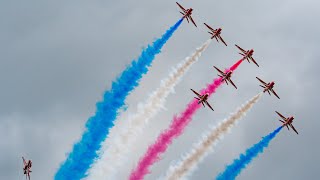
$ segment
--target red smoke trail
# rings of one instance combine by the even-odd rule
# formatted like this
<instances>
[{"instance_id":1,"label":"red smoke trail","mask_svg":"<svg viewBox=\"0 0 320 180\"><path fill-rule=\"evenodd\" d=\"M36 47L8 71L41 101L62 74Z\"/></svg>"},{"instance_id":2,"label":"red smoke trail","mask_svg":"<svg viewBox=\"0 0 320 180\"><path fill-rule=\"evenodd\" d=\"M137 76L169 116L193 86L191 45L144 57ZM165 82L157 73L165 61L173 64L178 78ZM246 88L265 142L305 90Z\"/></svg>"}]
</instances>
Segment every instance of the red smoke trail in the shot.
<instances>
[{"instance_id":1,"label":"red smoke trail","mask_svg":"<svg viewBox=\"0 0 320 180\"><path fill-rule=\"evenodd\" d=\"M151 171L148 169L157 161L159 160L159 156L166 151L168 147L172 142L173 139L181 135L186 126L189 124L192 119L192 117L195 113L201 106L197 100L193 99L187 106L187 107L179 116L175 116L171 124L168 129L164 130L158 137L154 144L150 145L147 150L145 154L139 162L136 168L131 172L130 176L130 180L140 180ZM222 78L215 78L212 84L208 84L206 88L201 90L201 94L208 93L210 97L222 83ZM236 70L243 60L241 59L227 70L225 71Z\"/></svg>"}]
</instances>

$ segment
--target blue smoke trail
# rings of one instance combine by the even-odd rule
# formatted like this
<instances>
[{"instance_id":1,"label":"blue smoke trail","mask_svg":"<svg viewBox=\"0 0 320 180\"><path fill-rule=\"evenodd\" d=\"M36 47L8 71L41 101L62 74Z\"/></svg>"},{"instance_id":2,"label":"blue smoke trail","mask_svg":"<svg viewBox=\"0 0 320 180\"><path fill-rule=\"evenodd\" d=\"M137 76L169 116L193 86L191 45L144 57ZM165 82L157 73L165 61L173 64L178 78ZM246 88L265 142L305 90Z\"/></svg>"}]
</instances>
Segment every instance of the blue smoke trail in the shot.
<instances>
[{"instance_id":1,"label":"blue smoke trail","mask_svg":"<svg viewBox=\"0 0 320 180\"><path fill-rule=\"evenodd\" d=\"M269 144L272 139L279 133L282 128L282 126L278 128L273 132L266 136L262 138L262 140L248 149L246 151L243 155L242 153L239 158L234 160L232 164L228 165L223 173L221 173L217 176L216 180L234 180L241 172L254 158L258 156L258 154L263 152L264 148L268 147Z\"/></svg>"},{"instance_id":2,"label":"blue smoke trail","mask_svg":"<svg viewBox=\"0 0 320 180\"><path fill-rule=\"evenodd\" d=\"M56 173L54 179L57 180L77 180L86 177L86 172L90 166L98 156L97 152L101 147L101 142L105 140L109 132L109 129L114 126L114 121L117 117L119 108L123 107L125 103L125 99L132 90L139 85L139 81L143 75L147 73L149 67L157 54L159 54L161 49L181 24L184 19L180 19L174 26L170 27L162 37L158 39L146 48L142 52L139 58L131 63L113 83L111 89L105 92L103 96L103 101L97 103L96 105L97 109L95 115L90 118L89 119L86 124L86 129L81 138L76 144L74 144L72 152L68 156L65 162L60 167Z\"/></svg>"}]
</instances>

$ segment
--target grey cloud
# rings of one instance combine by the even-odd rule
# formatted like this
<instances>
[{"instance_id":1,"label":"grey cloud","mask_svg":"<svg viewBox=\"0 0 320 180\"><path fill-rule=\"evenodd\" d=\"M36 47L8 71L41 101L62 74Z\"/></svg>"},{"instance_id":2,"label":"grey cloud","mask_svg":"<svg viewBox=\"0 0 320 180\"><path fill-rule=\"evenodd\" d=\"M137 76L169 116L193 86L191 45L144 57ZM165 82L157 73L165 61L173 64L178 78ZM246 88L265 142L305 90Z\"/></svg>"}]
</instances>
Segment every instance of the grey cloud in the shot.
<instances>
[{"instance_id":1,"label":"grey cloud","mask_svg":"<svg viewBox=\"0 0 320 180\"><path fill-rule=\"evenodd\" d=\"M121 116L124 120L128 113L134 113L138 102L145 99L145 93L153 90L160 84L159 80L166 76L170 68L183 59L208 38L205 27L201 25L204 21L214 27L223 26L223 36L229 46L224 48L221 44L213 43L176 88L176 92L167 103L167 110L159 115L141 140L138 148L134 150L127 167L121 170L121 180L126 177L138 159L160 131L164 129L171 120L173 115L181 111L192 97L189 88L199 89L217 75L212 66L227 67L240 58L232 44L236 43L246 48L254 48L256 61L261 65L260 69L244 61L233 79L239 88L236 92L232 87L222 86L210 100L217 110L213 113L205 109L201 109L183 135L173 143L161 161L152 168L153 172L147 179L154 179L165 173L170 162L178 159L181 154L188 151L191 144L199 139L202 132L207 129L208 124L214 124L221 120L241 104L260 90L255 76L277 81L276 88L281 100L266 95L224 140L213 154L206 159L191 179L211 179L229 163L243 151L279 125L274 110L278 110L287 115L292 114L296 116L295 125L300 133L298 136L285 130L271 143L270 147L245 170L238 179L316 179L320 147L317 142L317 128L320 124L316 119L319 99L316 92L320 86L317 78L320 54L318 50L319 34L319 2L314 0L300 1L296 0L276 1L265 1L245 0L232 2L204 1L180 2L187 7L191 6L195 9L194 16L199 28L193 27L185 22L163 49L163 53L158 56L148 76L142 79L141 85L129 97L127 101L129 108ZM80 136L86 121L95 111L95 103L100 100L104 90L110 87L111 82L132 60L138 56L142 48L159 36L180 17L174 1L75 1L44 1L6 1L0 4L0 80L1 84L0 107L0 134L3 140L0 144L0 179L13 179L22 178L20 157L24 155L34 161L32 179L51 179L73 144Z\"/></svg>"}]
</instances>

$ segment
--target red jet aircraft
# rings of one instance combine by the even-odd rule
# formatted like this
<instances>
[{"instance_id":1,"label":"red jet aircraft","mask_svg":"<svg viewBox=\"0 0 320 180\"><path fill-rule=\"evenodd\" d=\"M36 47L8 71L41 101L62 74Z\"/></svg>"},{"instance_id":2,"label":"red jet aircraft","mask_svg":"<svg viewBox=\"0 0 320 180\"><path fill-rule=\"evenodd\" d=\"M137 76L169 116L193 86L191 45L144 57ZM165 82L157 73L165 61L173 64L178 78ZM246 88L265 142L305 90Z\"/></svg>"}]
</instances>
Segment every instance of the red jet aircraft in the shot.
<instances>
[{"instance_id":1,"label":"red jet aircraft","mask_svg":"<svg viewBox=\"0 0 320 180\"><path fill-rule=\"evenodd\" d=\"M208 100L208 98L209 94L207 93L203 95L201 95L194 90L192 88L191 91L192 91L199 97L193 97L198 100L198 104L202 103L201 104L205 107L205 103L212 111L214 111L210 104L209 104L207 100Z\"/></svg>"},{"instance_id":2,"label":"red jet aircraft","mask_svg":"<svg viewBox=\"0 0 320 180\"><path fill-rule=\"evenodd\" d=\"M210 26L205 23L204 23L210 31L208 33L212 35L211 39L215 38L217 41L218 42L219 42L219 38L227 47L227 45L221 36L221 32L222 30L221 28L215 29L211 28Z\"/></svg>"},{"instance_id":3,"label":"red jet aircraft","mask_svg":"<svg viewBox=\"0 0 320 180\"><path fill-rule=\"evenodd\" d=\"M225 73L219 69L217 67L213 66L220 74L219 76L219 74L217 75L223 79L220 81L225 81L228 86L228 81L237 89L236 85L235 85L231 79L231 76L233 72L230 70L229 72Z\"/></svg>"},{"instance_id":4,"label":"red jet aircraft","mask_svg":"<svg viewBox=\"0 0 320 180\"><path fill-rule=\"evenodd\" d=\"M280 98L277 94L273 89L275 83L274 82L274 81L267 83L260 79L261 78L255 77L264 85L260 85L263 89L264 87L263 93L267 92L266 91L270 94L268 95L272 95L269 93L272 92L279 100Z\"/></svg>"},{"instance_id":5,"label":"red jet aircraft","mask_svg":"<svg viewBox=\"0 0 320 180\"><path fill-rule=\"evenodd\" d=\"M192 8L186 9L183 7L177 2L176 2L179 7L180 7L183 12L180 11L180 12L183 16L184 19L185 17L189 24L189 18L191 22L197 27L196 23L194 21L191 16L193 10Z\"/></svg>"},{"instance_id":6,"label":"red jet aircraft","mask_svg":"<svg viewBox=\"0 0 320 180\"><path fill-rule=\"evenodd\" d=\"M253 49L249 50L245 50L238 46L238 45L234 45L242 52L238 53L243 56L243 60L247 59L246 60L250 63L250 60L254 63L259 67L259 66L252 56L254 51Z\"/></svg>"},{"instance_id":7,"label":"red jet aircraft","mask_svg":"<svg viewBox=\"0 0 320 180\"><path fill-rule=\"evenodd\" d=\"M281 121L283 123L282 127L286 126L289 131L289 126L298 134L297 130L296 130L292 124L294 118L293 116L286 118L281 114L279 112L275 111L275 112L283 119L278 121Z\"/></svg>"},{"instance_id":8,"label":"red jet aircraft","mask_svg":"<svg viewBox=\"0 0 320 180\"><path fill-rule=\"evenodd\" d=\"M26 179L29 179L30 180L30 172L33 172L30 170L32 166L32 161L30 160L29 159L26 163L26 159L25 161L24 157L22 157L24 165L23 169L25 176L26 174Z\"/></svg>"}]
</instances>

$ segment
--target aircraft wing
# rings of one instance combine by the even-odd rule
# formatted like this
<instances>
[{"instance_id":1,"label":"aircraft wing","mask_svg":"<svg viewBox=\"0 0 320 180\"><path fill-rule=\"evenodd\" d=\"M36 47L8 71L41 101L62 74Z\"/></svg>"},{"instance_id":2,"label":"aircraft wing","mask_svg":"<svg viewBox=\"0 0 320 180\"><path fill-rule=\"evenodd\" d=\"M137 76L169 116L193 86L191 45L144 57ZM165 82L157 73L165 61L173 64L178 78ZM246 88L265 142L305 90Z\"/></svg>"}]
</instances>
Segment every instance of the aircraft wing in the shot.
<instances>
[{"instance_id":1,"label":"aircraft wing","mask_svg":"<svg viewBox=\"0 0 320 180\"><path fill-rule=\"evenodd\" d=\"M207 27L208 28L212 31L214 31L214 29L210 27L210 26L205 23L204 23Z\"/></svg>"},{"instance_id":2,"label":"aircraft wing","mask_svg":"<svg viewBox=\"0 0 320 180\"><path fill-rule=\"evenodd\" d=\"M205 102L209 108L213 111L214 111L210 104L206 101Z\"/></svg>"},{"instance_id":3,"label":"aircraft wing","mask_svg":"<svg viewBox=\"0 0 320 180\"><path fill-rule=\"evenodd\" d=\"M221 41L227 46L227 45L221 36L220 35L218 36Z\"/></svg>"},{"instance_id":4,"label":"aircraft wing","mask_svg":"<svg viewBox=\"0 0 320 180\"><path fill-rule=\"evenodd\" d=\"M223 77L222 81L226 81L225 82L228 86L228 81L224 78Z\"/></svg>"},{"instance_id":5,"label":"aircraft wing","mask_svg":"<svg viewBox=\"0 0 320 180\"><path fill-rule=\"evenodd\" d=\"M287 120L286 119L283 115L276 111L275 111L283 120Z\"/></svg>"},{"instance_id":6,"label":"aircraft wing","mask_svg":"<svg viewBox=\"0 0 320 180\"><path fill-rule=\"evenodd\" d=\"M203 102L202 100L201 104L202 102L203 107L205 107L204 103Z\"/></svg>"},{"instance_id":7,"label":"aircraft wing","mask_svg":"<svg viewBox=\"0 0 320 180\"><path fill-rule=\"evenodd\" d=\"M229 77L228 81L237 89L236 85L235 85L231 79Z\"/></svg>"},{"instance_id":8,"label":"aircraft wing","mask_svg":"<svg viewBox=\"0 0 320 180\"><path fill-rule=\"evenodd\" d=\"M200 99L201 95L200 94L195 91L196 90L191 89L191 91L193 91Z\"/></svg>"},{"instance_id":9,"label":"aircraft wing","mask_svg":"<svg viewBox=\"0 0 320 180\"><path fill-rule=\"evenodd\" d=\"M22 157L24 165L26 165L27 164L24 158L25 157Z\"/></svg>"},{"instance_id":10,"label":"aircraft wing","mask_svg":"<svg viewBox=\"0 0 320 180\"><path fill-rule=\"evenodd\" d=\"M236 47L244 53L247 52L239 46L235 44Z\"/></svg>"},{"instance_id":11,"label":"aircraft wing","mask_svg":"<svg viewBox=\"0 0 320 180\"><path fill-rule=\"evenodd\" d=\"M279 100L280 98L277 94L272 88L271 91Z\"/></svg>"},{"instance_id":12,"label":"aircraft wing","mask_svg":"<svg viewBox=\"0 0 320 180\"><path fill-rule=\"evenodd\" d=\"M184 8L177 2L175 3L184 11L186 11L185 8Z\"/></svg>"},{"instance_id":13,"label":"aircraft wing","mask_svg":"<svg viewBox=\"0 0 320 180\"><path fill-rule=\"evenodd\" d=\"M258 85L261 86L259 87L266 88L266 87L262 85Z\"/></svg>"},{"instance_id":14,"label":"aircraft wing","mask_svg":"<svg viewBox=\"0 0 320 180\"><path fill-rule=\"evenodd\" d=\"M213 66L220 74L225 75L225 73L219 69L217 67Z\"/></svg>"},{"instance_id":15,"label":"aircraft wing","mask_svg":"<svg viewBox=\"0 0 320 180\"><path fill-rule=\"evenodd\" d=\"M217 34L213 35L213 36L216 40L218 43L219 41L217 37Z\"/></svg>"},{"instance_id":16,"label":"aircraft wing","mask_svg":"<svg viewBox=\"0 0 320 180\"><path fill-rule=\"evenodd\" d=\"M296 130L292 124L290 124L290 127L298 134L297 130Z\"/></svg>"},{"instance_id":17,"label":"aircraft wing","mask_svg":"<svg viewBox=\"0 0 320 180\"><path fill-rule=\"evenodd\" d=\"M267 90L268 94L271 96L270 92L271 91Z\"/></svg>"},{"instance_id":18,"label":"aircraft wing","mask_svg":"<svg viewBox=\"0 0 320 180\"><path fill-rule=\"evenodd\" d=\"M258 63L255 61L253 57L250 57L250 58L253 62L254 63L259 67Z\"/></svg>"},{"instance_id":19,"label":"aircraft wing","mask_svg":"<svg viewBox=\"0 0 320 180\"><path fill-rule=\"evenodd\" d=\"M191 14L189 17L192 23L197 27L197 26L193 19L192 20Z\"/></svg>"},{"instance_id":20,"label":"aircraft wing","mask_svg":"<svg viewBox=\"0 0 320 180\"><path fill-rule=\"evenodd\" d=\"M256 77L262 84L267 85L267 83L260 79L261 78Z\"/></svg>"}]
</instances>

